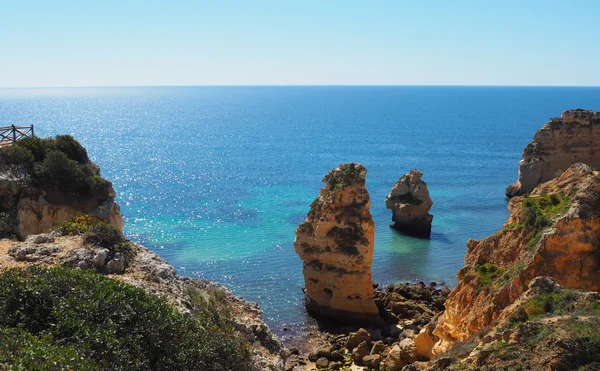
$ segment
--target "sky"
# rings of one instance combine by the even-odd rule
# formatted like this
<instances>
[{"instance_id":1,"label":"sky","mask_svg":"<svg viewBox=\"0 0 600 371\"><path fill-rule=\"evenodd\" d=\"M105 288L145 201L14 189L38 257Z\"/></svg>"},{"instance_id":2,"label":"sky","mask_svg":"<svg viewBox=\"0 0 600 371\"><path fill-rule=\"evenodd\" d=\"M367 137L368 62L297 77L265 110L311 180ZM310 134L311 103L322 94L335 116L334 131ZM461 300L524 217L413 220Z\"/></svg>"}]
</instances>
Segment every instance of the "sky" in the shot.
<instances>
[{"instance_id":1,"label":"sky","mask_svg":"<svg viewBox=\"0 0 600 371\"><path fill-rule=\"evenodd\" d=\"M600 30L598 20L600 1L594 0L438 0L403 1L301 0L128 1L0 0L0 87L207 85L469 85L600 86Z\"/></svg>"}]
</instances>

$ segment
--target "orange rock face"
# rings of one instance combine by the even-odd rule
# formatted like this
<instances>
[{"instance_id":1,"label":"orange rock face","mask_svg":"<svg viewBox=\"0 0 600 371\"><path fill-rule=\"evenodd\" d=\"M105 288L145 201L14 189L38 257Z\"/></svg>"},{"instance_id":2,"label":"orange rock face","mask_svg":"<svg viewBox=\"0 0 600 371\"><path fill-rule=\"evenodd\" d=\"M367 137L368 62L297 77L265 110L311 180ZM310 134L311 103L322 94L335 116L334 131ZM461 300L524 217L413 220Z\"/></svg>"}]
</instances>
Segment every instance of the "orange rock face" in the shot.
<instances>
[{"instance_id":1,"label":"orange rock face","mask_svg":"<svg viewBox=\"0 0 600 371\"><path fill-rule=\"evenodd\" d=\"M600 166L600 157L598 153L600 149L600 113L587 110L570 110L563 112L560 118L553 118L540 129L536 133L532 141L524 149L520 163L518 179L516 183L508 187L506 191L507 198L531 192L538 185L556 177L573 164L578 163L584 163L595 168Z\"/></svg>"},{"instance_id":2,"label":"orange rock face","mask_svg":"<svg viewBox=\"0 0 600 371\"><path fill-rule=\"evenodd\" d=\"M512 303L523 293L534 278L540 276L552 277L563 287L596 291L600 290L600 178L589 166L575 163L559 177L536 187L529 197L513 197L509 203L510 217L501 231L480 241L470 240L467 245L468 249L465 259L465 267L458 272L459 283L451 293L445 305L446 309L433 333L441 339L433 348L436 353L446 351L454 341L462 341L493 324L497 320L504 309Z\"/></svg>"},{"instance_id":3,"label":"orange rock face","mask_svg":"<svg viewBox=\"0 0 600 371\"><path fill-rule=\"evenodd\" d=\"M367 170L363 165L351 163L341 165L327 174L323 180L326 184L312 204L306 220L296 229L295 250L303 261L303 272L305 280L306 308L314 316L355 323L373 323L378 324L382 321L374 301L374 292L371 274L371 267L374 244L374 225L370 212L370 199L366 187L365 177Z\"/></svg>"}]
</instances>

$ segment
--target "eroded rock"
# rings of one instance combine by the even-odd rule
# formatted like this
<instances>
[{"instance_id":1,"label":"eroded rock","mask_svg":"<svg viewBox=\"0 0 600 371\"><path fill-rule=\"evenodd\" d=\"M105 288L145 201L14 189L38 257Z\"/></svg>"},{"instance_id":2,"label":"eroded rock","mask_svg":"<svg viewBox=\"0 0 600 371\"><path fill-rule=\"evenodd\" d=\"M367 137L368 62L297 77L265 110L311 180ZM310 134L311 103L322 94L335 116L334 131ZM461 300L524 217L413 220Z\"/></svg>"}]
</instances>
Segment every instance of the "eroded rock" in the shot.
<instances>
[{"instance_id":1,"label":"eroded rock","mask_svg":"<svg viewBox=\"0 0 600 371\"><path fill-rule=\"evenodd\" d=\"M598 202L600 198L600 179L588 165L574 164L557 178L540 185L532 191L530 197L513 197L509 203L510 216L502 230L480 241L470 240L467 245L468 249L465 259L465 267L458 272L459 283L452 291L445 304L446 308L433 334L441 339L434 347L434 353L445 351L455 342L463 341L498 320L503 310L511 304L525 291L532 280L539 276L549 276L561 285L571 289L600 290L600 208Z\"/></svg>"},{"instance_id":2,"label":"eroded rock","mask_svg":"<svg viewBox=\"0 0 600 371\"><path fill-rule=\"evenodd\" d=\"M382 322L373 299L374 293L371 270L374 242L374 224L369 210L370 200L366 187L366 168L360 164L351 163L341 165L328 173L323 180L326 184L312 204L306 220L298 227L294 244L295 250L303 261L303 272L305 280L306 307L308 312L314 316L353 323L378 324Z\"/></svg>"},{"instance_id":3,"label":"eroded rock","mask_svg":"<svg viewBox=\"0 0 600 371\"><path fill-rule=\"evenodd\" d=\"M517 182L509 186L505 192L508 198L529 193L538 185L556 177L572 165L576 163L584 163L594 168L600 167L600 158L597 154L600 149L600 112L594 112L590 110L569 110L562 113L561 117L552 119L536 132L533 139L523 150L522 159L519 164L519 172Z\"/></svg>"},{"instance_id":4,"label":"eroded rock","mask_svg":"<svg viewBox=\"0 0 600 371\"><path fill-rule=\"evenodd\" d=\"M402 176L392 188L386 199L386 208L392 210L392 221L394 222L391 227L408 234L424 238L429 238L431 234L431 226L433 217L429 212L433 204L428 191L427 185L422 179L423 173L415 169Z\"/></svg>"}]
</instances>

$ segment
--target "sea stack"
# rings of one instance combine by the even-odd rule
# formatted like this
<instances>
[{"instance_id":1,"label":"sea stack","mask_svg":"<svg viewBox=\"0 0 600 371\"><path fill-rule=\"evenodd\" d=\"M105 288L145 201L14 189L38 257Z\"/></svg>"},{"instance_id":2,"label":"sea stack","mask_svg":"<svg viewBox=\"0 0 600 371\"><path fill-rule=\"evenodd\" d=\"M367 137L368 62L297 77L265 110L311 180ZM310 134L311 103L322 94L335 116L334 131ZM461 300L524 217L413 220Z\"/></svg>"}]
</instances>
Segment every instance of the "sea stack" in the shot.
<instances>
[{"instance_id":1,"label":"sea stack","mask_svg":"<svg viewBox=\"0 0 600 371\"><path fill-rule=\"evenodd\" d=\"M598 153L600 149L600 112L577 109L563 112L560 118L553 118L535 133L533 140L523 150L522 159L519 164L518 181L506 188L506 194L508 198L529 193L539 184L550 180L558 176L575 163L584 163L593 168L600 167L600 157Z\"/></svg>"},{"instance_id":2,"label":"sea stack","mask_svg":"<svg viewBox=\"0 0 600 371\"><path fill-rule=\"evenodd\" d=\"M392 188L386 199L386 208L392 210L392 221L395 222L389 226L404 233L423 238L430 238L433 216L429 212L433 204L428 191L427 185L422 179L423 173L416 169L414 169L402 176Z\"/></svg>"},{"instance_id":3,"label":"sea stack","mask_svg":"<svg viewBox=\"0 0 600 371\"><path fill-rule=\"evenodd\" d=\"M374 248L374 224L370 212L370 198L366 188L365 178L367 170L362 164L348 163L331 170L322 180L326 184L312 204L306 219L297 229L294 244L295 250L303 261L303 272L305 280L306 307L308 312L315 317L324 318L356 324L382 324L378 309L374 301L374 292L371 274L371 267Z\"/></svg>"}]
</instances>

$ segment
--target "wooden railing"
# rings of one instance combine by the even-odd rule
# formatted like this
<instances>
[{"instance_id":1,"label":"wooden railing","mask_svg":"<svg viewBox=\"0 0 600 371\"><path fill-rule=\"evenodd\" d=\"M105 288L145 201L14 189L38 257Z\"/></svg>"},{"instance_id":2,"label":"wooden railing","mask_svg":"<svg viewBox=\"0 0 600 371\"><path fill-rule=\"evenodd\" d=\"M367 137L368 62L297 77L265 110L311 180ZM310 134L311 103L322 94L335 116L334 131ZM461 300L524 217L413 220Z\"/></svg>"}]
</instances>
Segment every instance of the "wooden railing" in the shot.
<instances>
[{"instance_id":1,"label":"wooden railing","mask_svg":"<svg viewBox=\"0 0 600 371\"><path fill-rule=\"evenodd\" d=\"M12 126L0 127L0 146L11 144L21 139L29 137L34 137L34 129L33 125L29 126L20 126L10 125Z\"/></svg>"}]
</instances>

